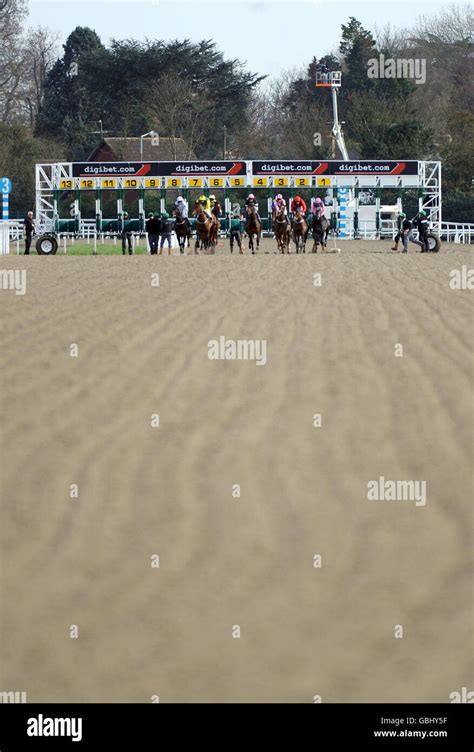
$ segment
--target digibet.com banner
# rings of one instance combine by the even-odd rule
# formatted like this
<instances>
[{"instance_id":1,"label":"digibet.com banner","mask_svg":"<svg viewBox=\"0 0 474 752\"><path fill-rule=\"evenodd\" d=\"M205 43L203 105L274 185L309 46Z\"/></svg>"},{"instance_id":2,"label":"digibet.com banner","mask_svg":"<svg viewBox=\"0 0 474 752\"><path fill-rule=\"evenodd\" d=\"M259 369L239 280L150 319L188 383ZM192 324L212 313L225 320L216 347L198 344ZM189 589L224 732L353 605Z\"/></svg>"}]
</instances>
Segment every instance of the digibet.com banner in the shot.
<instances>
[{"instance_id":1,"label":"digibet.com banner","mask_svg":"<svg viewBox=\"0 0 474 752\"><path fill-rule=\"evenodd\" d=\"M72 167L73 177L140 177L149 176L153 177L168 176L209 176L213 177L222 176L241 176L246 175L246 163L242 161L211 161L153 162L107 162L73 163Z\"/></svg>"},{"instance_id":2,"label":"digibet.com banner","mask_svg":"<svg viewBox=\"0 0 474 752\"><path fill-rule=\"evenodd\" d=\"M418 175L418 161L383 161L379 160L363 161L329 161L291 160L270 161L252 161L252 176L287 175L319 175L324 176L347 175Z\"/></svg>"}]
</instances>

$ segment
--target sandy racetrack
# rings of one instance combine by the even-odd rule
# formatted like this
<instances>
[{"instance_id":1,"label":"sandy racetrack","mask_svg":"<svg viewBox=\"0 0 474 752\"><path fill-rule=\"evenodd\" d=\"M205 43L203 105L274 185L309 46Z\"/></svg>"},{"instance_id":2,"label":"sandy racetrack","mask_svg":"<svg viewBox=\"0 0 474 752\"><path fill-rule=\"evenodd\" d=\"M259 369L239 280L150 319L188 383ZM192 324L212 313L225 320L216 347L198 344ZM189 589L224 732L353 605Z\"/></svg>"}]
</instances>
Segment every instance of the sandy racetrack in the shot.
<instances>
[{"instance_id":1,"label":"sandy racetrack","mask_svg":"<svg viewBox=\"0 0 474 752\"><path fill-rule=\"evenodd\" d=\"M473 248L445 245L440 254L390 254L387 243L343 243L341 255L275 256L271 255L197 257L3 257L0 267L27 270L27 294L0 290L2 330L2 471L1 582L2 646L0 690L26 690L29 702L149 702L153 694L163 702L312 701L315 694L325 702L448 702L450 692L469 686L471 617L469 556L472 495L473 418L472 291L449 289L449 271L473 266ZM368 501L367 481L380 478L427 480L427 503ZM208 360L208 340L218 338L267 340L267 363ZM70 484L79 484L79 498L69 498ZM70 343L79 345L79 357L69 357ZM150 274L160 273L160 287L152 287ZM151 568L151 555L160 554L160 568ZM241 484L241 498L233 498L232 484ZM79 639L70 639L70 625L78 625ZM160 428L150 427L153 413L160 415ZM322 427L312 427L315 413L322 414ZM403 625L403 639L394 638L395 625ZM322 555L322 568L312 566L315 554ZM240 625L241 639L233 639L232 626ZM403 358L393 355L397 343L403 344ZM316 272L323 276L320 288L312 283Z\"/></svg>"}]
</instances>

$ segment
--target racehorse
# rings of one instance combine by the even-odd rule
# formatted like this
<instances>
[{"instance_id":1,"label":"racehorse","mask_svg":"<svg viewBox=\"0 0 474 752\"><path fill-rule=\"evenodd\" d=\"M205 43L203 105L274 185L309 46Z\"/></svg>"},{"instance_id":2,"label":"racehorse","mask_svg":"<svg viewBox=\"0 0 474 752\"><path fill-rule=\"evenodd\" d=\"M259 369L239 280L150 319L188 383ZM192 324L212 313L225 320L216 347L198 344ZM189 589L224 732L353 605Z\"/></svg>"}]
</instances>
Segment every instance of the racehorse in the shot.
<instances>
[{"instance_id":1,"label":"racehorse","mask_svg":"<svg viewBox=\"0 0 474 752\"><path fill-rule=\"evenodd\" d=\"M313 214L312 225L313 245L312 252L316 254L319 243L321 246L321 252L325 250L327 243L327 239L329 232L330 224L327 218L322 214L320 210L316 209L315 213Z\"/></svg>"},{"instance_id":2,"label":"racehorse","mask_svg":"<svg viewBox=\"0 0 474 752\"><path fill-rule=\"evenodd\" d=\"M259 245L262 229L262 224L257 215L257 211L255 206L249 206L247 210L247 218L245 228L245 230L249 238L249 248L253 254L255 254L254 243L254 236L256 240L256 249L259 250Z\"/></svg>"},{"instance_id":3,"label":"racehorse","mask_svg":"<svg viewBox=\"0 0 474 752\"><path fill-rule=\"evenodd\" d=\"M212 233L211 241L213 245L218 245L218 240L220 228L220 222L219 218L222 214L222 210L220 205L218 201L216 200L211 210L211 212L215 218L215 223L212 229Z\"/></svg>"},{"instance_id":4,"label":"racehorse","mask_svg":"<svg viewBox=\"0 0 474 752\"><path fill-rule=\"evenodd\" d=\"M296 209L291 223L293 238L296 248L296 253L305 253L305 246L309 230L309 228L304 215L300 209Z\"/></svg>"},{"instance_id":5,"label":"racehorse","mask_svg":"<svg viewBox=\"0 0 474 752\"><path fill-rule=\"evenodd\" d=\"M175 230L180 249L180 253L184 253L184 250L186 246L186 241L188 249L190 247L191 227L187 217L183 217L181 213L177 207L174 211L175 223Z\"/></svg>"},{"instance_id":6,"label":"racehorse","mask_svg":"<svg viewBox=\"0 0 474 752\"><path fill-rule=\"evenodd\" d=\"M285 207L281 207L278 211L274 211L273 217L275 237L278 249L281 253L285 253L285 247L287 248L287 252L291 254L290 243L290 227L288 218L285 212Z\"/></svg>"},{"instance_id":7,"label":"racehorse","mask_svg":"<svg viewBox=\"0 0 474 752\"><path fill-rule=\"evenodd\" d=\"M193 216L197 217L196 228L196 233L195 254L198 254L200 248L206 250L213 246L214 229L217 219L215 216L209 217L208 216L200 202L196 201L193 212Z\"/></svg>"}]
</instances>

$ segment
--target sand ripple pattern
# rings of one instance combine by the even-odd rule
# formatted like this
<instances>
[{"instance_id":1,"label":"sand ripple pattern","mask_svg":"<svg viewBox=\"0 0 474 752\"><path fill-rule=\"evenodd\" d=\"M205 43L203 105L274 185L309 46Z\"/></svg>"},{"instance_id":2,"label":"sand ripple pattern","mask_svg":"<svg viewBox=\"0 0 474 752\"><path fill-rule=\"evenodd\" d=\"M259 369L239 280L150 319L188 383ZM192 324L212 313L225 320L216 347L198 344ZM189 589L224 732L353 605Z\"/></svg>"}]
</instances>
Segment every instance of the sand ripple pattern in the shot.
<instances>
[{"instance_id":1,"label":"sand ripple pattern","mask_svg":"<svg viewBox=\"0 0 474 752\"><path fill-rule=\"evenodd\" d=\"M473 292L449 289L449 270L473 263L473 250L454 245L437 256L375 254L373 243L346 243L340 256L274 257L272 243L264 243L271 255L170 258L5 258L0 266L27 269L27 295L0 292L2 378L1 481L1 689L27 690L29 701L148 702L154 693L163 701L310 702L317 693L327 702L447 702L450 691L469 685L468 649L471 631L469 556L473 483ZM427 507L367 502L367 480L380 477L427 480ZM207 342L221 335L234 339L267 339L267 364L208 361ZM150 286L150 272L160 271L160 288ZM150 428L151 413L160 413L160 429ZM393 639L394 625L404 625L404 639ZM68 357L70 343L79 344L79 358ZM69 638L69 625L79 625L79 640ZM394 344L403 343L404 358L394 358ZM72 483L79 484L79 499L68 497ZM322 413L322 429L313 428L314 413ZM241 640L231 639L231 627L241 626ZM153 553L160 555L160 569L149 566ZM313 286L313 273L322 273L322 287ZM313 555L322 555L322 569L313 568ZM241 499L232 498L231 487L241 485Z\"/></svg>"}]
</instances>

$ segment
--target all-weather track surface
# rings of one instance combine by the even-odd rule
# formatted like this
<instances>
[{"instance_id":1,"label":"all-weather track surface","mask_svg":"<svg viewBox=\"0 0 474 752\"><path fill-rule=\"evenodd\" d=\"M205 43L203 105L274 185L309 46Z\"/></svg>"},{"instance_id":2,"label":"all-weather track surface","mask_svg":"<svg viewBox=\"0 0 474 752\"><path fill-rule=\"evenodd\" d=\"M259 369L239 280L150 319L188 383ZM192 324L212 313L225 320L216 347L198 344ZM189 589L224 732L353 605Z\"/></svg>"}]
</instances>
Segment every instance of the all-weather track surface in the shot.
<instances>
[{"instance_id":1,"label":"all-weather track surface","mask_svg":"<svg viewBox=\"0 0 474 752\"><path fill-rule=\"evenodd\" d=\"M231 256L223 243L215 257L1 257L1 269L27 270L25 295L0 289L2 377L1 398L1 630L0 689L26 691L28 702L149 702L154 694L163 702L311 702L316 694L325 702L443 702L470 682L472 504L474 291L450 288L451 271L473 266L474 248L444 245L439 254L391 254L388 243L344 242L341 255L276 256L272 240L263 242L270 254ZM266 340L266 362L209 360L208 341L220 338ZM426 505L408 501L368 501L367 483L380 479L426 481ZM78 625L78 639L71 639L71 625ZM71 344L78 345L78 357L70 357ZM159 414L159 427L151 427L153 414ZM159 555L159 568L151 566L153 555Z\"/></svg>"}]
</instances>

